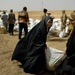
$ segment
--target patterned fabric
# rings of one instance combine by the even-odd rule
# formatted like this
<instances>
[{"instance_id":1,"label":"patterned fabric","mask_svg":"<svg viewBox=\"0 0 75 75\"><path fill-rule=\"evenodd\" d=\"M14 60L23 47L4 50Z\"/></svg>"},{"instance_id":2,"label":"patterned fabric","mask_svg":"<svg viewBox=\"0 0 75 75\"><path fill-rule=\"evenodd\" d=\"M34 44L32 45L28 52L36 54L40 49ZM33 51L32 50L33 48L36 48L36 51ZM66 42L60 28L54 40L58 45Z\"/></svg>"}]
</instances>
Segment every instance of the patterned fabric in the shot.
<instances>
[{"instance_id":1,"label":"patterned fabric","mask_svg":"<svg viewBox=\"0 0 75 75\"><path fill-rule=\"evenodd\" d=\"M24 11L20 11L22 12L19 12L18 17L19 22L27 23L29 20L28 13Z\"/></svg>"}]
</instances>

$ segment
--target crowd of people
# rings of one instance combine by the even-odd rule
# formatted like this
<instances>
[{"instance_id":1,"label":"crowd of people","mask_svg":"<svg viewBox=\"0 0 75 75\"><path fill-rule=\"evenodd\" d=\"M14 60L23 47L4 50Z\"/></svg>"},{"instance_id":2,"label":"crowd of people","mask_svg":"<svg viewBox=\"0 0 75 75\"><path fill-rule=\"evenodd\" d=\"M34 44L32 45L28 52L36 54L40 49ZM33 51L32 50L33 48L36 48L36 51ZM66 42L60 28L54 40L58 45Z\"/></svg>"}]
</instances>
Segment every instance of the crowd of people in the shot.
<instances>
[{"instance_id":1,"label":"crowd of people","mask_svg":"<svg viewBox=\"0 0 75 75\"><path fill-rule=\"evenodd\" d=\"M10 11L10 13L6 14L6 12L4 10L3 13L1 16L1 18L3 22L3 26L5 27L6 31L6 32L10 33L8 34L13 36L14 35L13 31L14 33L14 27L16 20L16 16L12 8ZM29 24L29 15L27 11L27 7L23 7L22 11L18 12L18 20L19 28L19 32L18 39L21 39L22 35L22 31L24 27L24 36L26 36L28 32L28 28L27 24Z\"/></svg>"},{"instance_id":2,"label":"crowd of people","mask_svg":"<svg viewBox=\"0 0 75 75\"><path fill-rule=\"evenodd\" d=\"M3 22L3 26L5 27L7 33L8 31L9 33L9 35L13 35L14 26L16 19L16 17L14 13L13 14L13 9L11 9L9 14L6 14L6 11L3 11L3 15L2 13L1 18Z\"/></svg>"},{"instance_id":3,"label":"crowd of people","mask_svg":"<svg viewBox=\"0 0 75 75\"><path fill-rule=\"evenodd\" d=\"M27 25L29 22L29 16L27 11L27 7L23 7L23 10L18 13L18 17L19 29L19 34L18 39L20 39L16 46L12 55L11 61L16 60L18 61L22 64L19 66L23 68L25 72L33 74L41 74L45 73L46 69L46 62L45 51L47 48L46 42L47 38L47 33L48 35L49 30L52 26L54 17L50 15L52 14L46 11L48 11L47 9L43 9L44 14L43 15L41 18L41 21L37 24L28 32L28 28ZM67 16L65 12L65 10L63 10L62 13L61 20L62 24L61 26L61 30L65 29L66 25L66 22L67 18L68 18L70 22L69 23L70 27L69 25L69 31L70 33L69 38L66 45L66 53L65 51L66 57L61 64L57 67L55 71L55 75L75 75L75 52L74 54L75 50L74 52L75 40L75 11L72 12L69 18L68 16ZM15 15L13 12L13 10L11 9L9 14L8 15L7 17L5 10L3 13L5 15L2 15L1 19L3 20L3 24L5 27L7 32L7 23L9 26L9 34L12 35L13 35L13 30L14 24L16 20ZM25 37L21 38L22 34L22 30L24 27L24 36ZM68 32L67 34L69 34Z\"/></svg>"},{"instance_id":4,"label":"crowd of people","mask_svg":"<svg viewBox=\"0 0 75 75\"><path fill-rule=\"evenodd\" d=\"M16 21L18 21L18 25L19 25L18 31L19 30L19 33L18 33L18 39L20 40L22 38L22 31L24 29L24 36L26 36L27 33L28 33L28 26L30 23L29 23L29 14L28 14L27 7L23 7L23 9L22 9L23 10L18 12L18 17L16 18L16 15L14 14L13 9L10 10L10 13L7 15L5 11L3 11L3 14L2 14L1 19L2 19L4 27L6 28L6 32L9 32L9 35L13 35L13 32L14 32L14 27L15 25L14 25ZM61 11L62 15L60 16L60 21L61 21L61 28L60 31L57 34L59 37L66 37L70 35L73 29L73 27L72 24L70 23L70 21L68 21L68 23L67 23L67 20L69 20L69 17L67 16L67 14L66 14L66 10L63 10ZM43 20L46 16L49 16L52 17L54 19L55 17L52 14L51 12L48 12L48 10L45 8L43 9L43 15L41 16L41 20ZM11 14L13 14L12 16ZM55 31L55 30L52 30ZM9 14L10 14L10 15ZM52 32L52 31L51 31ZM54 33L54 32L53 32ZM60 33L59 33L60 32Z\"/></svg>"}]
</instances>

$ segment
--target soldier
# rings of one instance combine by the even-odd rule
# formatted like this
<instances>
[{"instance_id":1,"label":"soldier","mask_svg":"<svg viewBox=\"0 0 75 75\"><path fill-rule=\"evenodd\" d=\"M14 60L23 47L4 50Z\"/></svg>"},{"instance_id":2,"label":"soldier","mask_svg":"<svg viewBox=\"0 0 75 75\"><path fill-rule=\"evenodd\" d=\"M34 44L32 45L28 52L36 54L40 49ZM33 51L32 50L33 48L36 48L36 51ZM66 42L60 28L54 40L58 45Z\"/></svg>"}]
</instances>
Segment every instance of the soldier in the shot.
<instances>
[{"instance_id":1,"label":"soldier","mask_svg":"<svg viewBox=\"0 0 75 75\"><path fill-rule=\"evenodd\" d=\"M7 32L8 24L8 16L4 10L3 12L3 16L2 14L1 18L3 22L3 24Z\"/></svg>"},{"instance_id":2,"label":"soldier","mask_svg":"<svg viewBox=\"0 0 75 75\"><path fill-rule=\"evenodd\" d=\"M66 26L67 16L65 12L65 10L62 10L61 22L61 32L64 28L65 29Z\"/></svg>"}]
</instances>

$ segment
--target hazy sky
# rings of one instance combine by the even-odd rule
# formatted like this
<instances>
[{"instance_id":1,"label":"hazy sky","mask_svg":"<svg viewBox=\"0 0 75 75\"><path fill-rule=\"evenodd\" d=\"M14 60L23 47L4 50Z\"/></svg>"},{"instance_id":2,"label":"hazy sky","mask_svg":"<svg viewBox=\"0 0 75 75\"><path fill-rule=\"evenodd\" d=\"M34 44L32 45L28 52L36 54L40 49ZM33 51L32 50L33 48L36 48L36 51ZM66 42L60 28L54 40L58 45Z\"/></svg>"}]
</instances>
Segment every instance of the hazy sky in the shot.
<instances>
[{"instance_id":1,"label":"hazy sky","mask_svg":"<svg viewBox=\"0 0 75 75\"><path fill-rule=\"evenodd\" d=\"M27 6L27 7L29 11L32 10L42 10L43 8L47 8L49 10L63 10L61 9L70 10L75 10L75 0L0 0L0 10L8 10L12 9L16 11L19 10L23 10L21 9L25 6Z\"/></svg>"}]
</instances>

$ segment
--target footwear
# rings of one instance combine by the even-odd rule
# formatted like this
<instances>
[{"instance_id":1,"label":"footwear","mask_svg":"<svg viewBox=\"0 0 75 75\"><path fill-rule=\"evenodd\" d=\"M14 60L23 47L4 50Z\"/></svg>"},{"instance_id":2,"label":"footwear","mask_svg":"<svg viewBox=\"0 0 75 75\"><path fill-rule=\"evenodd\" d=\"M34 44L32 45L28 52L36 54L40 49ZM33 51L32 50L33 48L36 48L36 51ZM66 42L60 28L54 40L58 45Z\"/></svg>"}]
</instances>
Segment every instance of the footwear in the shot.
<instances>
[{"instance_id":1,"label":"footwear","mask_svg":"<svg viewBox=\"0 0 75 75\"><path fill-rule=\"evenodd\" d=\"M19 40L21 39L20 37Z\"/></svg>"},{"instance_id":2,"label":"footwear","mask_svg":"<svg viewBox=\"0 0 75 75\"><path fill-rule=\"evenodd\" d=\"M9 35L12 35L10 32Z\"/></svg>"},{"instance_id":3,"label":"footwear","mask_svg":"<svg viewBox=\"0 0 75 75\"><path fill-rule=\"evenodd\" d=\"M12 35L13 37L13 32Z\"/></svg>"}]
</instances>

